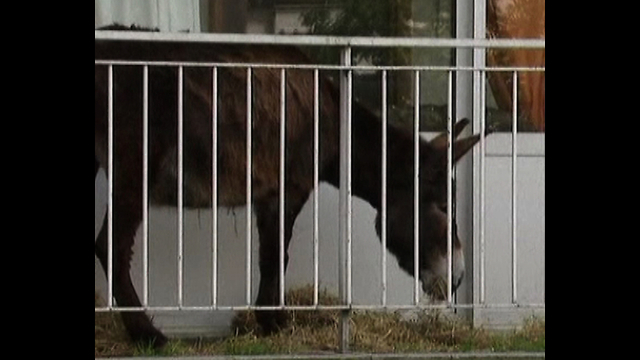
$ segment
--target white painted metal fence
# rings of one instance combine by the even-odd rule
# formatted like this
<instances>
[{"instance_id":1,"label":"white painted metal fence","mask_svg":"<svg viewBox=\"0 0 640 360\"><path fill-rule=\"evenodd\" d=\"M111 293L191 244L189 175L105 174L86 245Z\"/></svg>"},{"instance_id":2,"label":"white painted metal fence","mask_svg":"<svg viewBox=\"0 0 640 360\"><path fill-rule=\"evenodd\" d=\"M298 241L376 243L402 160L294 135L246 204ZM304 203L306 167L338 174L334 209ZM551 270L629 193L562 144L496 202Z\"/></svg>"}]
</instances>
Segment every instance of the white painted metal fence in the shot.
<instances>
[{"instance_id":1,"label":"white painted metal fence","mask_svg":"<svg viewBox=\"0 0 640 360\"><path fill-rule=\"evenodd\" d=\"M517 124L518 108L518 77L525 72L545 72L544 68L515 67L493 68L485 66L364 66L351 64L351 47L448 47L458 49L516 48L544 49L545 40L479 40L335 37L210 34L133 33L123 32L95 31L95 40L209 42L338 46L343 49L342 65L282 64L96 60L95 64L109 66L109 109L113 108L113 69L125 64L143 67L143 146L144 152L142 246L142 285L139 291L144 305L140 308L119 308L113 300L113 277L107 272L106 307L96 307L95 311L150 311L209 312L259 309L252 303L255 289L252 265L254 241L252 212L245 211L244 300L233 304L224 304L220 300L219 275L226 270L220 267L217 198L217 182L213 181L211 249L211 273L210 303L206 305L190 305L185 303L185 255L183 189L183 68L188 67L204 67L211 69L214 81L212 118L213 124L213 178L216 179L217 139L217 78L219 69L233 67L245 69L247 76L247 124L251 124L252 89L252 71L261 68L280 68L280 139L280 157L285 158L285 85L288 69L309 69L314 71L314 190L312 200L312 258L314 301L312 305L288 305L284 303L285 281L280 282L278 305L258 308L302 310L343 309L343 347L347 347L348 311L360 309L504 309L527 308L544 310L545 302L526 302L518 294L519 265L519 232L518 209L523 205L518 202L520 171L519 155L520 137ZM388 104L387 96L388 74L394 71L412 71L416 85L414 95L414 145L415 163L414 192L419 192L419 150L420 88L421 74L430 71L446 73L448 78L447 129L450 145L455 104L454 77L461 75L475 78L480 91L474 93L474 103L485 109L486 74L493 71L510 72L513 77L513 103L510 164L511 168L510 188L511 200L510 224L511 292L509 302L487 302L487 260L487 243L493 240L486 236L487 140L483 139L473 154L474 196L480 200L473 217L478 229L474 229L473 249L479 249L479 254L475 254L471 287L479 291L472 302L459 303L451 295L451 276L447 276L447 300L441 304L422 303L417 266L413 278L413 301L409 304L388 303L389 285L386 245L386 201L382 202L382 249L379 259L381 269L379 286L381 290L379 301L365 303L354 301L353 290L353 217L354 208L351 192L351 109L353 89L353 72L357 70L373 70L381 72L382 86L383 177L382 196L386 200L387 149L386 139ZM177 302L171 305L155 305L150 302L148 180L148 69L159 65L176 67L178 71L178 141L177 274L176 278ZM323 305L318 302L320 284L320 188L318 178L318 130L319 117L318 90L319 78L325 70L341 70L341 173L339 199L339 288L342 305ZM284 197L285 177L284 161L280 161L279 176L280 275L284 278ZM107 178L107 225L113 226L113 180ZM447 205L452 210L453 196L452 151L449 145ZM113 174L113 111L109 111L109 150L108 173ZM485 112L474 108L473 131L485 132ZM417 265L419 225L418 219L419 197L415 196L414 246ZM452 267L452 212L448 211L448 272ZM251 171L247 171L246 185L247 209L251 209L252 187ZM247 155L252 153L252 126L246 126ZM112 245L114 240L109 237L109 268L113 268ZM247 159L247 169L253 168L251 155ZM297 261L293 255L290 262Z\"/></svg>"}]
</instances>

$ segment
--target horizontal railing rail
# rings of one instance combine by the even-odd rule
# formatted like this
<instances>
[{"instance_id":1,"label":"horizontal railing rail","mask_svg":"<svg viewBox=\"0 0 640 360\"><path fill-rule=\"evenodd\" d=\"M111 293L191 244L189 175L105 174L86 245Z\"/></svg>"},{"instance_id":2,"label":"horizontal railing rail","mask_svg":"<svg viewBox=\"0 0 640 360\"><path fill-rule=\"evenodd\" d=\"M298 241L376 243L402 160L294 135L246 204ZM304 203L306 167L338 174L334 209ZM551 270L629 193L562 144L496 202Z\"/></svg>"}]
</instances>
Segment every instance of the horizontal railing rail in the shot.
<instances>
[{"instance_id":1,"label":"horizontal railing rail","mask_svg":"<svg viewBox=\"0 0 640 360\"><path fill-rule=\"evenodd\" d=\"M473 71L496 72L541 72L546 71L546 67L532 67L516 66L512 67L498 66L484 66L480 67L468 66L444 66L422 65L390 66L392 65L342 65L302 64L274 64L239 62L205 62L183 61L157 61L153 60L149 61L137 60L107 60L95 59L95 65L121 65L142 66L146 65L153 66L172 66L195 67L212 67L229 68L233 67L250 68L300 69L333 71L342 70L379 71L385 70L390 71Z\"/></svg>"},{"instance_id":2,"label":"horizontal railing rail","mask_svg":"<svg viewBox=\"0 0 640 360\"><path fill-rule=\"evenodd\" d=\"M545 39L451 39L415 37L411 38L403 37L369 37L302 35L238 34L202 33L179 33L131 31L127 32L119 31L95 30L95 40L140 41L152 41L198 43L262 44L309 46L367 47L421 47L444 48L501 48L524 49L545 49Z\"/></svg>"}]
</instances>

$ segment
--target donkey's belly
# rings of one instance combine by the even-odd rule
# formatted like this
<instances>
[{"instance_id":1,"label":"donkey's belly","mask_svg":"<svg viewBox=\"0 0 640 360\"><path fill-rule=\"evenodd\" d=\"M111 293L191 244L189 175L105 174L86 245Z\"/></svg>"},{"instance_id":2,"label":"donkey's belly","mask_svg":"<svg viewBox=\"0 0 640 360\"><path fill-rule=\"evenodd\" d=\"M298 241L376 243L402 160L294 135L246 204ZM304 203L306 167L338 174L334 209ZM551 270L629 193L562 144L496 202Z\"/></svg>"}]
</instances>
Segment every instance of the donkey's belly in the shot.
<instances>
[{"instance_id":1,"label":"donkey's belly","mask_svg":"<svg viewBox=\"0 0 640 360\"><path fill-rule=\"evenodd\" d=\"M189 172L185 172L183 179L183 186L182 197L184 206L190 208L210 208L214 200L212 195L213 184L210 178L206 179L201 178L190 175ZM247 204L247 182L246 177L240 178L236 178L220 175L216 184L217 194L217 199L215 199L217 206L233 207L238 206L243 206ZM154 186L149 195L150 201L153 205L162 206L177 206L178 202L178 181L176 176L166 176ZM263 198L277 190L277 185L270 187L255 178L251 185L251 196L252 202L259 199Z\"/></svg>"}]
</instances>

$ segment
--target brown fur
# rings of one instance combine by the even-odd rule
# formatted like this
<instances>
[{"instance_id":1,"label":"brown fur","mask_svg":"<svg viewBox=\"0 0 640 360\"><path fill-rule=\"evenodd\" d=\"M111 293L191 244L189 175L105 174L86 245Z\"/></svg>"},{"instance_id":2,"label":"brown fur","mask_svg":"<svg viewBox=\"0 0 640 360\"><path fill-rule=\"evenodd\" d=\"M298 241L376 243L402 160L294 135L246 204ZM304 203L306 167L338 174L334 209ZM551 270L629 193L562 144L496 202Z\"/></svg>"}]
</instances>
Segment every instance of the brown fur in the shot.
<instances>
[{"instance_id":1,"label":"brown fur","mask_svg":"<svg viewBox=\"0 0 640 360\"><path fill-rule=\"evenodd\" d=\"M142 71L140 66L114 66L114 294L119 306L141 306L131 282L129 268L133 238L141 220L142 176ZM260 240L260 286L256 305L273 305L277 303L278 276L278 223L280 88L280 69L256 68L252 72L252 162L252 199ZM287 249L294 221L313 188L313 72L309 70L288 70L286 74L286 174L285 245ZM184 75L184 206L198 208L211 206L212 160L212 70L208 67L185 67ZM220 68L218 72L218 200L220 206L241 206L246 204L246 133L247 127L246 100L247 68ZM177 67L149 66L149 200L156 205L173 206L177 205ZM295 47L102 41L95 41L95 58L117 60L167 60L256 63L307 64L312 62ZM411 133L389 126L388 169L389 238L387 247L397 257L402 269L413 275L413 138ZM421 196L420 269L427 269L446 252L446 214L439 209L446 200L446 139L441 138L433 143L420 143ZM364 199L377 209L381 207L381 122L369 111L354 102L353 111L353 140L352 180L353 194ZM319 166L321 180L339 186L339 109L338 92L328 80L322 78L320 84L320 147ZM100 166L107 168L107 66L95 65L95 142L96 174ZM122 312L125 325L132 339L162 345L167 341L142 312ZM258 311L258 321L266 333L275 331L285 324L280 312ZM96 244L96 253L106 271L106 240L107 226L103 226ZM478 139L478 135L454 144L455 161L469 150ZM456 127L455 137L468 121ZM462 249L455 235L455 249ZM376 221L376 229L380 232L380 217Z\"/></svg>"}]
</instances>

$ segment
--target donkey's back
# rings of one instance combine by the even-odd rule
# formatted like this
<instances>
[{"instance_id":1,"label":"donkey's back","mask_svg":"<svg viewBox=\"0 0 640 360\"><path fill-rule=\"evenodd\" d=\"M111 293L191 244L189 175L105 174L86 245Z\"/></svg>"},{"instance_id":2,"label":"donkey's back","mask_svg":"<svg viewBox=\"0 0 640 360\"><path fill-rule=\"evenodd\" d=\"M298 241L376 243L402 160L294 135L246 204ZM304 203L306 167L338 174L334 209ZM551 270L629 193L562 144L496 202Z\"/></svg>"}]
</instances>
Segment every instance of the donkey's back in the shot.
<instances>
[{"instance_id":1,"label":"donkey's back","mask_svg":"<svg viewBox=\"0 0 640 360\"><path fill-rule=\"evenodd\" d=\"M234 206L246 203L247 123L251 122L252 174L252 193L254 200L270 196L278 189L280 152L281 69L270 67L249 68L245 67L180 66L166 65L148 67L148 99L143 99L143 66L113 65L114 156L116 172L139 173L142 167L143 117L144 102L148 100L149 162L150 200L156 204L176 205L178 154L178 123L181 116L183 126L182 155L184 170L184 205L193 207L210 206L211 200L214 137L217 145L217 175L220 205ZM306 55L294 47L254 46L210 44L188 44L144 42L95 41L95 59L218 63L231 64L310 64ZM310 190L312 186L313 160L314 75L312 70L287 69L285 74L286 152L285 159L287 187ZM336 156L338 108L335 91L324 80L317 89L322 105L320 112L320 169ZM96 159L101 165L107 162L108 66L95 65L95 103ZM248 104L248 82L251 89L251 99ZM212 121L215 110L217 117L215 128ZM246 115L249 108L251 112L251 119ZM182 92L182 105L179 99Z\"/></svg>"}]
</instances>

